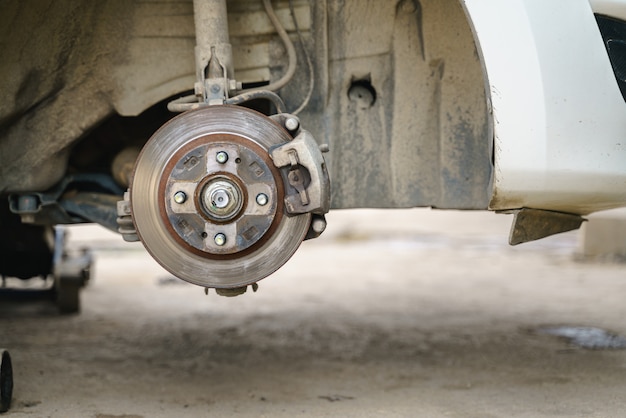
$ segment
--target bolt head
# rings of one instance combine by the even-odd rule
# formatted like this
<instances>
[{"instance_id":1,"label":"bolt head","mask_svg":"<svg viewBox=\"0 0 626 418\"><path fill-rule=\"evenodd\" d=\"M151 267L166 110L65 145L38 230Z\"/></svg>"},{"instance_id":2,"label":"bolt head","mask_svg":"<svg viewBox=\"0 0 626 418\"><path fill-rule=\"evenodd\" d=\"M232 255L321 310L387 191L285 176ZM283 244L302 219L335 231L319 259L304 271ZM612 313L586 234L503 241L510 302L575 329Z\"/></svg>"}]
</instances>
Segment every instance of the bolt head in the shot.
<instances>
[{"instance_id":1,"label":"bolt head","mask_svg":"<svg viewBox=\"0 0 626 418\"><path fill-rule=\"evenodd\" d=\"M187 200L187 196L185 192L181 191L179 191L174 194L174 201L178 204L183 204Z\"/></svg>"},{"instance_id":2,"label":"bolt head","mask_svg":"<svg viewBox=\"0 0 626 418\"><path fill-rule=\"evenodd\" d=\"M228 154L226 152L222 151L221 151L216 154L216 161L221 164L223 164L227 162L229 158Z\"/></svg>"},{"instance_id":3,"label":"bolt head","mask_svg":"<svg viewBox=\"0 0 626 418\"><path fill-rule=\"evenodd\" d=\"M314 231L319 234L323 233L326 228L327 224L327 222L322 218L317 218L312 221L312 222L311 226L313 230Z\"/></svg>"},{"instance_id":4,"label":"bolt head","mask_svg":"<svg viewBox=\"0 0 626 418\"><path fill-rule=\"evenodd\" d=\"M214 236L214 241L216 245L221 246L225 245L226 241L226 237L225 234L221 233L219 233Z\"/></svg>"},{"instance_id":5,"label":"bolt head","mask_svg":"<svg viewBox=\"0 0 626 418\"><path fill-rule=\"evenodd\" d=\"M293 117L290 117L285 120L285 128L290 131L292 132L297 130L298 129L300 124L297 118Z\"/></svg>"},{"instance_id":6,"label":"bolt head","mask_svg":"<svg viewBox=\"0 0 626 418\"><path fill-rule=\"evenodd\" d=\"M266 206L269 201L269 199L267 195L263 193L259 193L256 197L256 202L261 206Z\"/></svg>"}]
</instances>

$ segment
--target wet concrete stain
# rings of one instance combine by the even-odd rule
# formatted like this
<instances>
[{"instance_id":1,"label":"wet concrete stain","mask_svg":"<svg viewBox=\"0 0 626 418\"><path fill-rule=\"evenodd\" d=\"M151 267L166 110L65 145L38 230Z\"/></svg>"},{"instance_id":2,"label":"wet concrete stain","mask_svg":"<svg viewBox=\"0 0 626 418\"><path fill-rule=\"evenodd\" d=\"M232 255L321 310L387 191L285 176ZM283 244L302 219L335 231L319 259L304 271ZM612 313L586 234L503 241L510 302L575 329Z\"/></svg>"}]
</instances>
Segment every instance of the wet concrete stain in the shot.
<instances>
[{"instance_id":1,"label":"wet concrete stain","mask_svg":"<svg viewBox=\"0 0 626 418\"><path fill-rule=\"evenodd\" d=\"M97 416L96 414L96 418L143 418L143 416L141 415L130 415L126 414L118 415L102 414L98 414Z\"/></svg>"},{"instance_id":2,"label":"wet concrete stain","mask_svg":"<svg viewBox=\"0 0 626 418\"><path fill-rule=\"evenodd\" d=\"M350 396L340 395L336 394L334 395L318 396L319 399L323 399L328 401L330 402L334 402L346 400L351 400L355 399L354 397Z\"/></svg>"},{"instance_id":3,"label":"wet concrete stain","mask_svg":"<svg viewBox=\"0 0 626 418\"><path fill-rule=\"evenodd\" d=\"M540 334L546 334L562 338L568 340L570 344L580 348L596 350L609 349L626 349L626 338L616 334L596 327L559 326L561 327L549 327L541 328L536 331Z\"/></svg>"}]
</instances>

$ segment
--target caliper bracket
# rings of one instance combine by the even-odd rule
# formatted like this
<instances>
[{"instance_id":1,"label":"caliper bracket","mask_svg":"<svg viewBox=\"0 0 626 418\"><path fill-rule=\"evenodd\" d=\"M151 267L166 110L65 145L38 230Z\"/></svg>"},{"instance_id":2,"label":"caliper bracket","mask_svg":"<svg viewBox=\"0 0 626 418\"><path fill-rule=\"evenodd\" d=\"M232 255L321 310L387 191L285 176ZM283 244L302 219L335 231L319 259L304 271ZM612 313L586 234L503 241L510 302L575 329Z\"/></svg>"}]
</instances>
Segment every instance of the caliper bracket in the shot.
<instances>
[{"instance_id":1,"label":"caliper bracket","mask_svg":"<svg viewBox=\"0 0 626 418\"><path fill-rule=\"evenodd\" d=\"M285 198L286 211L291 214L301 214L306 213L323 214L328 212L330 208L330 180L324 159L316 141L308 131L300 130L297 136L291 141L270 150L270 155L276 167L281 168L289 166L289 172L287 176L289 183L297 192L296 194L288 194ZM307 170L310 177L309 186L305 186L302 168Z\"/></svg>"}]
</instances>

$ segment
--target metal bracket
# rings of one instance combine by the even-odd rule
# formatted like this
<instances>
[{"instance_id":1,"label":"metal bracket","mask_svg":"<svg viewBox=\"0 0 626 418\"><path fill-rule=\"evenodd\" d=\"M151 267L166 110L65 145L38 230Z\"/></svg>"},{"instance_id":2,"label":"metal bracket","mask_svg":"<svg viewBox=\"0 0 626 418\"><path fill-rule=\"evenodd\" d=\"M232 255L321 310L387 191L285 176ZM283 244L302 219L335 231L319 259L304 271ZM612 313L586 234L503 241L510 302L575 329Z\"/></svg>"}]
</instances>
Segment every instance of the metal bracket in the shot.
<instances>
[{"instance_id":1,"label":"metal bracket","mask_svg":"<svg viewBox=\"0 0 626 418\"><path fill-rule=\"evenodd\" d=\"M140 241L132 219L132 214L130 202L130 194L128 190L124 194L124 200L118 201L117 204L117 219L118 231L126 242L135 242Z\"/></svg>"},{"instance_id":2,"label":"metal bracket","mask_svg":"<svg viewBox=\"0 0 626 418\"><path fill-rule=\"evenodd\" d=\"M536 209L524 208L515 211L515 215L512 225L509 238L509 245L515 245L543 238L560 233L578 229L585 220L580 215Z\"/></svg>"}]
</instances>

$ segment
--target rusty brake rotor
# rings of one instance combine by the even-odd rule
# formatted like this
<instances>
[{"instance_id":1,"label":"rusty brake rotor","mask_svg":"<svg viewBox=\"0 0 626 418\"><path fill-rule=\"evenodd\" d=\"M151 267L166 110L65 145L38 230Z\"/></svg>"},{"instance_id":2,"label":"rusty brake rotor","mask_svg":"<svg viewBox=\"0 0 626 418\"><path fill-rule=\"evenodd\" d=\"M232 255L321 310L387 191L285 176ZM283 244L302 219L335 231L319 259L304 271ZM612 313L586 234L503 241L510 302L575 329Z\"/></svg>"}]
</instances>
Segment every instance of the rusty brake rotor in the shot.
<instances>
[{"instance_id":1,"label":"rusty brake rotor","mask_svg":"<svg viewBox=\"0 0 626 418\"><path fill-rule=\"evenodd\" d=\"M144 147L137 161L130 189L130 200L133 220L139 237L150 254L169 272L187 281L204 287L233 288L254 283L274 272L292 256L304 238L311 222L311 213L286 215L284 206L285 188L281 174L270 158L270 150L293 139L286 130L268 117L245 108L225 105L208 107L182 114L174 118L158 130Z\"/></svg>"}]
</instances>

